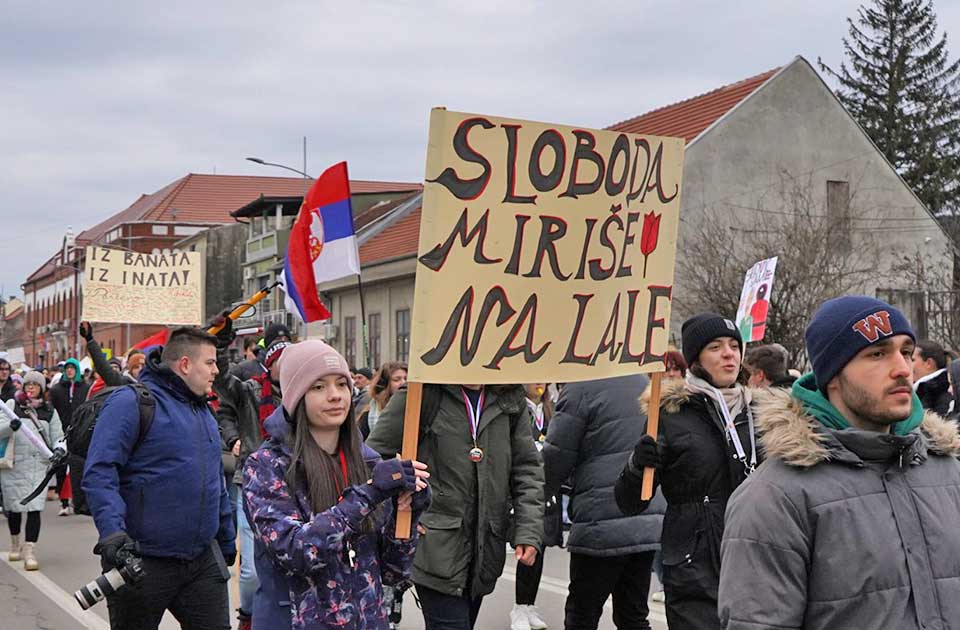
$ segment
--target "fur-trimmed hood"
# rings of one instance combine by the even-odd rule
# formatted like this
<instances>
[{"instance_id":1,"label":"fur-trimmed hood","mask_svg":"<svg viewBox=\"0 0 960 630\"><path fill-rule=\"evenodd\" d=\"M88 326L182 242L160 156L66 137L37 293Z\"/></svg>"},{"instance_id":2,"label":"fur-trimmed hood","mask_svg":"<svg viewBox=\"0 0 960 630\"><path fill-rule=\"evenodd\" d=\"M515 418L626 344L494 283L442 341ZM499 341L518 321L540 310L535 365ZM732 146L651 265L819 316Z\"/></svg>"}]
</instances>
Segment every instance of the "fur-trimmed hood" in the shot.
<instances>
[{"instance_id":1,"label":"fur-trimmed hood","mask_svg":"<svg viewBox=\"0 0 960 630\"><path fill-rule=\"evenodd\" d=\"M788 390L772 389L754 393L755 415L761 443L765 450L766 457L780 459L789 465L800 467L811 467L823 462L837 458L836 450L839 446L825 427L805 410L801 402L792 396ZM920 429L924 446L931 452L945 456L960 457L960 435L956 422L948 421L933 412L926 412Z\"/></svg>"},{"instance_id":2,"label":"fur-trimmed hood","mask_svg":"<svg viewBox=\"0 0 960 630\"><path fill-rule=\"evenodd\" d=\"M686 387L684 379L664 379L661 384L661 391L660 410L669 413L677 413L683 405L687 404L693 394ZM651 392L651 387L649 384L639 398L640 410L644 415L648 415Z\"/></svg>"},{"instance_id":3,"label":"fur-trimmed hood","mask_svg":"<svg viewBox=\"0 0 960 630\"><path fill-rule=\"evenodd\" d=\"M685 379L664 379L661 384L661 393L660 408L662 412L671 413L678 413L682 407L690 402L693 397L703 395L692 391L687 387ZM648 415L651 392L651 384L644 391L638 399L641 411L644 415ZM759 390L747 386L752 398Z\"/></svg>"}]
</instances>

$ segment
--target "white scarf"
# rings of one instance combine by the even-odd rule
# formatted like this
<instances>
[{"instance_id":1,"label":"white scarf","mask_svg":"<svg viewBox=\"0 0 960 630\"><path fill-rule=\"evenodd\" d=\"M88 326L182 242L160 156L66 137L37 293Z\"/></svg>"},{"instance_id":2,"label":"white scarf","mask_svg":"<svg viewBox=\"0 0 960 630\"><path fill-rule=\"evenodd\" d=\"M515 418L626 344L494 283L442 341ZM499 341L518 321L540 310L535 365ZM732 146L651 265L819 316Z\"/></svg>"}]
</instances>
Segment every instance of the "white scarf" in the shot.
<instances>
[{"instance_id":1,"label":"white scarf","mask_svg":"<svg viewBox=\"0 0 960 630\"><path fill-rule=\"evenodd\" d=\"M730 388L716 388L706 381L688 372L685 379L687 389L693 393L704 394L718 405L725 406L731 417L735 419L752 400L750 391L737 382ZM721 398L717 397L718 392Z\"/></svg>"},{"instance_id":2,"label":"white scarf","mask_svg":"<svg viewBox=\"0 0 960 630\"><path fill-rule=\"evenodd\" d=\"M695 376L688 372L686 376L686 387L690 392L703 394L716 404L723 423L728 442L732 444L736 452L736 457L743 464L747 475L751 474L757 465L757 457L756 436L754 428L753 417L750 409L751 397L750 391L737 382L729 388L719 389L714 387L706 381ZM747 412L747 421L750 438L750 452L749 461L735 426L736 419L744 408Z\"/></svg>"}]
</instances>

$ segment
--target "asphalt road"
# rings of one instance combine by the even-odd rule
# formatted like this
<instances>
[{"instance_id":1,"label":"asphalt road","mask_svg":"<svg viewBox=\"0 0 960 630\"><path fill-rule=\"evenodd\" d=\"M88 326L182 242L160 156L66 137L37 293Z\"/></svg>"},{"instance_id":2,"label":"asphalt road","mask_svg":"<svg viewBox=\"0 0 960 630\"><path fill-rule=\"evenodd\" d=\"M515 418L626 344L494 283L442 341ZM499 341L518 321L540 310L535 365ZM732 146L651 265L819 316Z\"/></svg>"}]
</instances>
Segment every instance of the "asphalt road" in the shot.
<instances>
[{"instance_id":1,"label":"asphalt road","mask_svg":"<svg viewBox=\"0 0 960 630\"><path fill-rule=\"evenodd\" d=\"M85 613L73 599L73 592L97 576L99 572L98 558L91 553L98 536L91 518L82 516L57 517L58 502L48 502L37 547L40 571L24 572L21 563L6 562L7 540L5 519L0 531L0 626L5 630L24 630L38 628L50 630L74 630L78 628L105 630L109 628L106 604L101 603ZM563 610L568 580L568 555L565 550L552 548L547 551L543 577L537 603L551 629L561 630L563 626ZM477 630L509 630L509 612L514 602L514 579L515 561L509 553L507 565L495 592L484 600L477 625ZM408 593L404 600L404 616L400 630L422 630L423 622L412 596ZM650 620L654 630L666 630L662 604L652 604ZM609 600L599 626L600 630L614 630ZM179 624L169 614L160 627L164 630L179 628ZM236 579L230 584L231 610L236 608Z\"/></svg>"}]
</instances>

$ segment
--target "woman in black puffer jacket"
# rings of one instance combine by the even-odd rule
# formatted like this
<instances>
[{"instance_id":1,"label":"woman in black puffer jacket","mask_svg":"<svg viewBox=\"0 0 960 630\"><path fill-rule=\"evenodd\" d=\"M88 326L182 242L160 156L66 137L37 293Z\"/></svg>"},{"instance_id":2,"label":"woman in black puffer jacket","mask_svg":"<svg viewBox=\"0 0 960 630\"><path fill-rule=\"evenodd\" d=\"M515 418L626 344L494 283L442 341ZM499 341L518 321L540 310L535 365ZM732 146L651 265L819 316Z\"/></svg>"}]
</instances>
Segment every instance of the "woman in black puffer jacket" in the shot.
<instances>
[{"instance_id":1,"label":"woman in black puffer jacket","mask_svg":"<svg viewBox=\"0 0 960 630\"><path fill-rule=\"evenodd\" d=\"M661 540L664 570L663 577L668 625L673 630L707 630L720 628L717 605L720 565L720 548L726 504L730 496L759 462L749 391L743 385L741 336L733 322L716 314L704 313L687 320L682 327L683 355L690 366L685 380L665 383L660 401L661 411L658 440L645 436L637 445L615 487L616 502L625 514L636 514L644 511L650 503L640 500L643 469L648 466L658 469L654 481L661 486L667 502Z\"/></svg>"}]
</instances>

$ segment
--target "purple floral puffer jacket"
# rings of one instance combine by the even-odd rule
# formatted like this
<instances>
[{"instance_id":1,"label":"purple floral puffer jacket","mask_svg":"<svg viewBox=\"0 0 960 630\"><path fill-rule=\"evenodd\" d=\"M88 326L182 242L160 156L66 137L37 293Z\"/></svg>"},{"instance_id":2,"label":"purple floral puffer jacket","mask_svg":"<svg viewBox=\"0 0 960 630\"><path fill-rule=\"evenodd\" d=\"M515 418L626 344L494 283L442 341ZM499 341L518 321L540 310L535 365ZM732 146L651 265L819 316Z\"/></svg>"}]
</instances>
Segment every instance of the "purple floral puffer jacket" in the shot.
<instances>
[{"instance_id":1,"label":"purple floral puffer jacket","mask_svg":"<svg viewBox=\"0 0 960 630\"><path fill-rule=\"evenodd\" d=\"M266 424L272 437L247 458L243 472L243 491L257 544L266 549L276 575L260 577L262 582L286 581L289 589L292 628L299 630L337 628L360 630L387 630L388 624L383 605L383 585L397 585L410 579L418 536L415 525L409 540L395 540L395 501L384 501L381 519L373 533L364 534L359 531L361 523L376 508L368 486L359 485L346 488L338 504L319 514L312 513L302 488L293 493L284 479L291 459L276 417L284 412L281 407ZM380 458L364 445L365 458L371 468ZM415 501L414 524L428 501ZM258 561L258 573L263 571Z\"/></svg>"}]
</instances>

